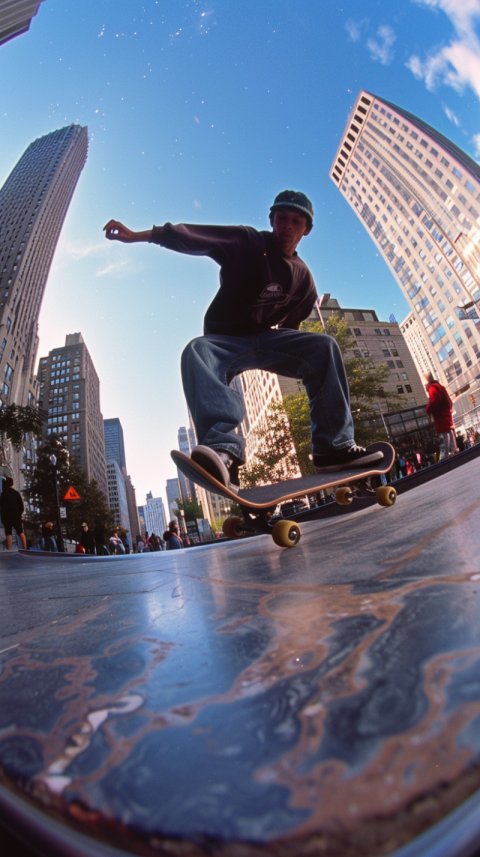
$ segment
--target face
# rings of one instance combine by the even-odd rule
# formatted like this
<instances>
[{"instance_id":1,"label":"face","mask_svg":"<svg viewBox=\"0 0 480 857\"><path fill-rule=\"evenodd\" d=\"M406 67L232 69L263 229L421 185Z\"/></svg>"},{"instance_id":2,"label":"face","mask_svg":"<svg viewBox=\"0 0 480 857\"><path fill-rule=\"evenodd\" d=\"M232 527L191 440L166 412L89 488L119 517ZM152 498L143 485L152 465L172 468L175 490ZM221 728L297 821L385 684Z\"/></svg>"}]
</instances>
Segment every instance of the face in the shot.
<instances>
[{"instance_id":1,"label":"face","mask_svg":"<svg viewBox=\"0 0 480 857\"><path fill-rule=\"evenodd\" d=\"M308 222L306 217L294 209L284 208L275 209L272 224L273 234L278 245L282 251L288 255L292 255L301 239L304 235L308 235L312 228Z\"/></svg>"}]
</instances>

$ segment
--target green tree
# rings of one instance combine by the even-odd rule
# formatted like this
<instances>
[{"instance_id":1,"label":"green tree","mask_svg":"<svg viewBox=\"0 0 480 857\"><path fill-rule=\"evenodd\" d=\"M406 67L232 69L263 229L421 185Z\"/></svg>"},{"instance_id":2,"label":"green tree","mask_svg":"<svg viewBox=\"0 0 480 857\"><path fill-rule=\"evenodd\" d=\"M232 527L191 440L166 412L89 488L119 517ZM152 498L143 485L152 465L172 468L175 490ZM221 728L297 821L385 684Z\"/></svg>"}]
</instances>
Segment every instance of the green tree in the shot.
<instances>
[{"instance_id":1,"label":"green tree","mask_svg":"<svg viewBox=\"0 0 480 857\"><path fill-rule=\"evenodd\" d=\"M9 442L17 452L20 450L29 433L39 436L41 432L43 419L39 410L30 406L20 406L15 404L11 404L0 408L0 456L4 462L6 455L6 447Z\"/></svg>"},{"instance_id":2,"label":"green tree","mask_svg":"<svg viewBox=\"0 0 480 857\"><path fill-rule=\"evenodd\" d=\"M108 507L106 496L100 490L95 480L89 482L85 471L76 464L70 462L68 451L62 441L57 436L53 435L44 442L39 450L35 469L26 492L30 503L37 511L29 513L29 520L35 525L50 520L56 522L57 516L54 489L54 476L50 456L55 454L57 461L58 495L61 504L67 507L67 518L64 522L66 530L67 538L78 539L82 523L86 522L91 530L100 521L106 522L107 535L114 531L114 515ZM80 496L80 500L62 501L69 486L73 486Z\"/></svg>"},{"instance_id":3,"label":"green tree","mask_svg":"<svg viewBox=\"0 0 480 857\"><path fill-rule=\"evenodd\" d=\"M176 518L183 517L179 512L183 511L185 520L194 520L197 518L203 518L203 510L201 505L195 500L190 500L182 503L179 499L175 500L177 507L175 511Z\"/></svg>"},{"instance_id":4,"label":"green tree","mask_svg":"<svg viewBox=\"0 0 480 857\"><path fill-rule=\"evenodd\" d=\"M260 482L275 482L294 477L298 472L298 465L297 456L293 442L289 418L284 406L281 402L273 401L267 412L264 424L254 431L258 442L258 447L254 458L250 464L241 468L240 473L242 487L252 487Z\"/></svg>"}]
</instances>

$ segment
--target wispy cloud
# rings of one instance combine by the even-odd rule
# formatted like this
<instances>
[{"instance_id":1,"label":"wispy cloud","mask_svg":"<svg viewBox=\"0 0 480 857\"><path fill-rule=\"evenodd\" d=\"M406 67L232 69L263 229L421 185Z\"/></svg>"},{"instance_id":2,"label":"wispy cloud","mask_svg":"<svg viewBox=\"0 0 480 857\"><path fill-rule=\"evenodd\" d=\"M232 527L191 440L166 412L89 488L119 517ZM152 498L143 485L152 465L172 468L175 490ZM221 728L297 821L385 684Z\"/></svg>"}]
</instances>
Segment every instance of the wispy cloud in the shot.
<instances>
[{"instance_id":1,"label":"wispy cloud","mask_svg":"<svg viewBox=\"0 0 480 857\"><path fill-rule=\"evenodd\" d=\"M121 272L129 262L126 260L119 260L115 262L107 265L102 269L95 272L95 276L99 277L111 274L117 274Z\"/></svg>"},{"instance_id":2,"label":"wispy cloud","mask_svg":"<svg viewBox=\"0 0 480 857\"><path fill-rule=\"evenodd\" d=\"M394 58L394 54L392 47L396 39L396 34L390 25L385 24L378 27L375 34L375 37L371 36L366 40L366 46L369 51L371 59L385 65L390 64ZM369 30L373 31L368 18L364 18L357 21L352 19L348 19L345 24L345 28L349 37L349 41L357 43L362 41L363 34L367 35Z\"/></svg>"},{"instance_id":3,"label":"wispy cloud","mask_svg":"<svg viewBox=\"0 0 480 857\"><path fill-rule=\"evenodd\" d=\"M416 4L426 6L444 13L450 20L456 33L448 45L433 48L423 60L417 55L412 55L406 64L418 80L424 80L426 87L431 91L442 85L448 85L460 94L469 86L480 98L480 42L475 30L475 26L480 18L480 0L413 0Z\"/></svg>"},{"instance_id":4,"label":"wispy cloud","mask_svg":"<svg viewBox=\"0 0 480 857\"><path fill-rule=\"evenodd\" d=\"M100 264L101 267L95 271L95 276L99 277L127 273L126 268L129 264L129 258L116 258L114 262L110 261L112 254L116 257L119 252L122 253L123 248L117 245L113 248L111 244L105 241L93 244L80 244L69 241L65 242L62 248L63 254L70 260L79 262L89 257L99 257L96 264Z\"/></svg>"},{"instance_id":5,"label":"wispy cloud","mask_svg":"<svg viewBox=\"0 0 480 857\"><path fill-rule=\"evenodd\" d=\"M358 23L352 19L348 19L345 24L345 28L348 34L349 38L352 42L356 42L360 41L361 35L362 22Z\"/></svg>"},{"instance_id":6,"label":"wispy cloud","mask_svg":"<svg viewBox=\"0 0 480 857\"><path fill-rule=\"evenodd\" d=\"M472 139L472 141L474 145L475 149L475 156L480 159L480 133L477 133Z\"/></svg>"},{"instance_id":7,"label":"wispy cloud","mask_svg":"<svg viewBox=\"0 0 480 857\"><path fill-rule=\"evenodd\" d=\"M366 42L372 59L379 62L384 65L390 64L394 58L394 54L392 47L396 39L396 36L392 28L388 25L381 25L377 31L377 35L378 39L370 38Z\"/></svg>"},{"instance_id":8,"label":"wispy cloud","mask_svg":"<svg viewBox=\"0 0 480 857\"><path fill-rule=\"evenodd\" d=\"M105 242L88 245L80 245L67 241L64 245L64 252L71 258L76 261L78 261L88 256L94 255L103 254L109 249Z\"/></svg>"},{"instance_id":9,"label":"wispy cloud","mask_svg":"<svg viewBox=\"0 0 480 857\"><path fill-rule=\"evenodd\" d=\"M461 123L459 119L452 109L450 109L446 104L442 103L442 107L446 115L450 121L454 123L457 127L461 127Z\"/></svg>"}]
</instances>

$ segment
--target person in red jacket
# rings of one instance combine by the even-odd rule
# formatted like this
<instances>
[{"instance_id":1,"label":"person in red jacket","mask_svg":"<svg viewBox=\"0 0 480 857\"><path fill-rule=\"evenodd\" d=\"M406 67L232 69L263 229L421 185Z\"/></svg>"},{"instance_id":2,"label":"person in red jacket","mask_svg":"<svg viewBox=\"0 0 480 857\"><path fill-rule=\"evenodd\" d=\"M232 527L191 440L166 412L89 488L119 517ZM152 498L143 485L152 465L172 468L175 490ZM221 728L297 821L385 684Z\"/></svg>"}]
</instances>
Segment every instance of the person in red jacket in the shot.
<instances>
[{"instance_id":1,"label":"person in red jacket","mask_svg":"<svg viewBox=\"0 0 480 857\"><path fill-rule=\"evenodd\" d=\"M458 450L456 443L456 439L452 415L452 401L445 387L435 380L430 372L425 375L427 393L429 397L429 401L426 406L427 413L433 417L437 434L443 438L445 453L445 457L455 454Z\"/></svg>"}]
</instances>

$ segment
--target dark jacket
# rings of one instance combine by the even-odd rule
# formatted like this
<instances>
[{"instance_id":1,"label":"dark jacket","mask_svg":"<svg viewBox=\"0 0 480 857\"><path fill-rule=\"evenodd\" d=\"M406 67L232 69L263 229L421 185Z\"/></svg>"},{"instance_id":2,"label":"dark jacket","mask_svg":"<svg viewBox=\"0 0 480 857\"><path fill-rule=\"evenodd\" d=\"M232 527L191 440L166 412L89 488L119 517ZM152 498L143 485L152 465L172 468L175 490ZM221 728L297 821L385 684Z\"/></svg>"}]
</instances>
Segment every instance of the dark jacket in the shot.
<instances>
[{"instance_id":1,"label":"dark jacket","mask_svg":"<svg viewBox=\"0 0 480 857\"><path fill-rule=\"evenodd\" d=\"M433 417L435 425L435 429L437 433L447 432L453 429L452 408L452 402L446 389L439 382L435 381L429 385L428 390L429 401L426 407L426 412Z\"/></svg>"},{"instance_id":2,"label":"dark jacket","mask_svg":"<svg viewBox=\"0 0 480 857\"><path fill-rule=\"evenodd\" d=\"M89 529L86 531L82 528L79 542L84 548L87 554L93 554L95 550L96 544L95 538L93 534Z\"/></svg>"},{"instance_id":3,"label":"dark jacket","mask_svg":"<svg viewBox=\"0 0 480 857\"><path fill-rule=\"evenodd\" d=\"M314 305L317 293L311 272L296 252L292 257L285 255L278 247L271 232L265 231L260 232L251 227L237 226L175 225L165 223L163 238L153 226L151 242L182 253L191 255L208 256L220 265L220 288L207 310L204 321L204 334L240 335L257 334L277 325L283 328L297 328L301 321L308 317Z\"/></svg>"},{"instance_id":4,"label":"dark jacket","mask_svg":"<svg viewBox=\"0 0 480 857\"><path fill-rule=\"evenodd\" d=\"M105 533L106 529L104 524L100 523L96 525L93 533L96 546L97 545L105 545Z\"/></svg>"},{"instance_id":5,"label":"dark jacket","mask_svg":"<svg viewBox=\"0 0 480 857\"><path fill-rule=\"evenodd\" d=\"M24 505L23 500L19 492L12 487L6 487L4 486L0 498L0 513L3 522L17 518L23 514L24 510Z\"/></svg>"}]
</instances>

